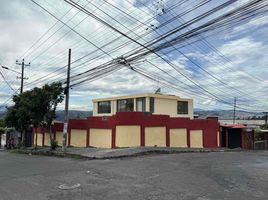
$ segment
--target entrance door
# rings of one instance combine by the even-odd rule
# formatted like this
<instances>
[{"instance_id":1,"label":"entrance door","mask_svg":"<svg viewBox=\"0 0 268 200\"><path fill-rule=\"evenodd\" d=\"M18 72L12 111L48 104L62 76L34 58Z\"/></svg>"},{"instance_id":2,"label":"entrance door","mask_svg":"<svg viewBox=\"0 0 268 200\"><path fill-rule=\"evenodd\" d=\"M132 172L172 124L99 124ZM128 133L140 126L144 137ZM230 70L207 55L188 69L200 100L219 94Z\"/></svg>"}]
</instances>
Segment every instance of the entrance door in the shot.
<instances>
[{"instance_id":1,"label":"entrance door","mask_svg":"<svg viewBox=\"0 0 268 200\"><path fill-rule=\"evenodd\" d=\"M241 134L242 130L240 129L236 129L232 128L234 129L229 129L228 132L228 148L241 148Z\"/></svg>"},{"instance_id":2,"label":"entrance door","mask_svg":"<svg viewBox=\"0 0 268 200\"><path fill-rule=\"evenodd\" d=\"M221 147L226 147L226 128L223 127L221 133Z\"/></svg>"}]
</instances>

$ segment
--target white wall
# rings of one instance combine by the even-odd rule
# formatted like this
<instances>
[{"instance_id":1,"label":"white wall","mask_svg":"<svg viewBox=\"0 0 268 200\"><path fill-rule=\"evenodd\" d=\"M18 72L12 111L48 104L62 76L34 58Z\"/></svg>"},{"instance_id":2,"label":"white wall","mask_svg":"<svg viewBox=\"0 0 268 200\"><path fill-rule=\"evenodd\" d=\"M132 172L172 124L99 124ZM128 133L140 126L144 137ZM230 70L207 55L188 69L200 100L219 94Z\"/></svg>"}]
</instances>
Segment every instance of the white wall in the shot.
<instances>
[{"instance_id":1,"label":"white wall","mask_svg":"<svg viewBox=\"0 0 268 200\"><path fill-rule=\"evenodd\" d=\"M177 104L178 100L174 99L173 99L155 98L155 113L153 114L166 114L171 116L172 117L190 117L192 120L193 116L193 102L192 100L188 100L188 114L177 114ZM183 101L185 101L184 99Z\"/></svg>"},{"instance_id":2,"label":"white wall","mask_svg":"<svg viewBox=\"0 0 268 200\"><path fill-rule=\"evenodd\" d=\"M164 114L169 115L172 117L188 117L192 119L193 117L193 100L189 99L180 99L178 96L177 98L173 97L169 97L165 95L153 95L154 99L155 97L154 104L154 114ZM117 111L117 99L110 99L111 103L111 113L105 113L99 114L98 111L98 104L96 100L93 104L93 116L108 116L115 115ZM177 101L188 101L188 114L177 114ZM144 96L142 97L146 97L146 110L148 113L150 109L150 105L149 102L150 96ZM134 96L130 96L126 98L134 98L134 111L136 111L136 98L140 98L135 96ZM104 101L108 101L110 100L108 99L103 99L103 100ZM98 100L98 101L102 101L102 100Z\"/></svg>"}]
</instances>

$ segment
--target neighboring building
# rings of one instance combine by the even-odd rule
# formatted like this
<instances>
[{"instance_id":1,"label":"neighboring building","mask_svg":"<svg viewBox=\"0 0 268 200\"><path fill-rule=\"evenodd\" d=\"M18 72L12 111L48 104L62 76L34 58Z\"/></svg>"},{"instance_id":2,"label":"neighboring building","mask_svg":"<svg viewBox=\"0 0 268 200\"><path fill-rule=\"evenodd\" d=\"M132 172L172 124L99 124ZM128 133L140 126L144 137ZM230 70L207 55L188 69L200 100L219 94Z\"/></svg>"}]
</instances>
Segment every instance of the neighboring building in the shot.
<instances>
[{"instance_id":1,"label":"neighboring building","mask_svg":"<svg viewBox=\"0 0 268 200\"><path fill-rule=\"evenodd\" d=\"M148 112L154 114L161 114L168 115L171 117L188 117L193 120L193 99L187 99L172 95L168 95L149 93L143 93L145 94L140 94L125 96L115 97L109 98L93 99L93 116L110 116L114 115L118 112Z\"/></svg>"},{"instance_id":2,"label":"neighboring building","mask_svg":"<svg viewBox=\"0 0 268 200\"><path fill-rule=\"evenodd\" d=\"M237 124L223 124L225 125L221 125L221 131L220 146L233 149L233 148L252 149L254 148L254 132L252 128L245 126L247 125Z\"/></svg>"}]
</instances>

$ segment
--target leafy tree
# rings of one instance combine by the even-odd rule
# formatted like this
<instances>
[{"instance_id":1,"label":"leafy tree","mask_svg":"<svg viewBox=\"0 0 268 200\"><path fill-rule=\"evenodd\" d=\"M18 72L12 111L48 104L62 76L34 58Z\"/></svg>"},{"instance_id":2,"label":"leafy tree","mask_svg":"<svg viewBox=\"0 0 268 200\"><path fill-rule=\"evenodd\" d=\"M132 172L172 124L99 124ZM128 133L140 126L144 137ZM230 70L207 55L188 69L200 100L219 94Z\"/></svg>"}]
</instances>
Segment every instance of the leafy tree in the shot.
<instances>
[{"instance_id":1,"label":"leafy tree","mask_svg":"<svg viewBox=\"0 0 268 200\"><path fill-rule=\"evenodd\" d=\"M27 129L31 126L35 127L46 128L49 130L51 142L52 141L51 130L51 126L53 121L56 117L55 113L58 103L62 102L64 98L62 84L58 82L59 83L53 83L49 85L47 84L40 88L36 87L29 91L27 91L19 95L13 95L14 106L10 107L7 112L5 120L7 125L14 127L18 130L22 132L25 139L25 133Z\"/></svg>"},{"instance_id":2,"label":"leafy tree","mask_svg":"<svg viewBox=\"0 0 268 200\"><path fill-rule=\"evenodd\" d=\"M0 127L5 127L5 123L4 119L0 119Z\"/></svg>"},{"instance_id":3,"label":"leafy tree","mask_svg":"<svg viewBox=\"0 0 268 200\"><path fill-rule=\"evenodd\" d=\"M27 91L19 95L14 95L13 98L14 105L8 108L5 118L5 122L7 126L12 127L13 127L20 132L21 132L21 137L19 142L22 146L25 142L25 134L31 123L31 107L32 91Z\"/></svg>"},{"instance_id":4,"label":"leafy tree","mask_svg":"<svg viewBox=\"0 0 268 200\"><path fill-rule=\"evenodd\" d=\"M56 116L56 111L57 105L63 101L64 99L63 90L64 92L64 90L61 83L57 82L59 83L53 83L50 85L46 85L42 88L43 94L46 100L45 102L44 113L44 123L49 131L50 139L52 145L52 129L51 131L52 122L55 120Z\"/></svg>"}]
</instances>

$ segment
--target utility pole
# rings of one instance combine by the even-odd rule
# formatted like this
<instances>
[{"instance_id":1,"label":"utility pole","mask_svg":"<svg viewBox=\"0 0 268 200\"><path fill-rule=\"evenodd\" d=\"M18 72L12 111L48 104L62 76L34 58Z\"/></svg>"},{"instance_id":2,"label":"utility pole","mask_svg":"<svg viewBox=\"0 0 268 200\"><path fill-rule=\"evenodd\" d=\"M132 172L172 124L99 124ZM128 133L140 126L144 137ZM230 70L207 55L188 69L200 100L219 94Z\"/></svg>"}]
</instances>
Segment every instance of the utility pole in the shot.
<instances>
[{"instance_id":1,"label":"utility pole","mask_svg":"<svg viewBox=\"0 0 268 200\"><path fill-rule=\"evenodd\" d=\"M65 92L65 107L64 124L63 134L62 147L62 151L65 152L66 152L66 145L67 137L68 127L69 111L69 93L70 77L70 73L71 57L71 49L69 49L68 57L68 61L67 78Z\"/></svg>"},{"instance_id":2,"label":"utility pole","mask_svg":"<svg viewBox=\"0 0 268 200\"><path fill-rule=\"evenodd\" d=\"M29 79L25 77L24 76L24 67L26 66L30 66L30 62L27 64L24 63L24 59L23 58L21 63L18 62L18 60L16 60L16 64L19 65L23 66L22 67L21 77L17 77L18 79L22 79L21 80L20 95L21 94L23 93L24 79ZM25 145L25 134L24 136L23 132L19 133L21 134L20 141L21 142Z\"/></svg>"},{"instance_id":3,"label":"utility pole","mask_svg":"<svg viewBox=\"0 0 268 200\"><path fill-rule=\"evenodd\" d=\"M234 101L234 106L233 119L233 124L235 124L236 114L236 102L237 98L235 96Z\"/></svg>"},{"instance_id":4,"label":"utility pole","mask_svg":"<svg viewBox=\"0 0 268 200\"><path fill-rule=\"evenodd\" d=\"M21 65L22 67L21 77L18 77L16 78L21 79L21 83L20 94L24 93L23 92L24 79L29 79L25 77L24 76L24 67L26 66L30 66L30 62L29 64L26 64L25 65L24 60L23 58L21 63L19 63L17 59L16 63L17 65Z\"/></svg>"}]
</instances>

